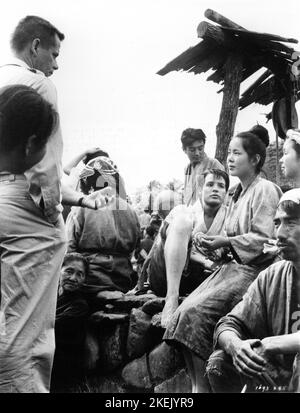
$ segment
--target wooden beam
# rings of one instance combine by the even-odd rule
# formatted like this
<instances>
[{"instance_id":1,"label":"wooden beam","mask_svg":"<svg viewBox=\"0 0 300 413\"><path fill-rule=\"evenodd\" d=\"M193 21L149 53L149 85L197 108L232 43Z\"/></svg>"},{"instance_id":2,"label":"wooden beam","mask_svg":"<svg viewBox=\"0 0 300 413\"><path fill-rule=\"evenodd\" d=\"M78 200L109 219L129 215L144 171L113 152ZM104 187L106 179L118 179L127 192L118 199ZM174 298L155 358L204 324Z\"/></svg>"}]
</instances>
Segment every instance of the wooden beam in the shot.
<instances>
[{"instance_id":1,"label":"wooden beam","mask_svg":"<svg viewBox=\"0 0 300 413\"><path fill-rule=\"evenodd\" d=\"M246 30L223 27L223 30L227 31L234 34L238 35L241 37L247 38L250 40L254 40L254 41L258 40L262 40L277 41L291 43L298 43L298 40L293 38L287 38L280 36L272 34L266 33L262 33Z\"/></svg>"},{"instance_id":2,"label":"wooden beam","mask_svg":"<svg viewBox=\"0 0 300 413\"><path fill-rule=\"evenodd\" d=\"M240 99L239 103L239 107L242 109L248 106L253 103L257 103L261 104L266 105L279 98L285 95L286 93L283 85L281 85L277 78L273 76L255 88L251 93L243 93Z\"/></svg>"},{"instance_id":3,"label":"wooden beam","mask_svg":"<svg viewBox=\"0 0 300 413\"><path fill-rule=\"evenodd\" d=\"M243 63L242 58L240 55L233 53L229 53L225 66L225 71L224 88L222 106L218 125L216 126L217 142L215 156L222 164L226 165L227 152L230 140L233 134L238 111L239 101L240 82L242 77Z\"/></svg>"},{"instance_id":4,"label":"wooden beam","mask_svg":"<svg viewBox=\"0 0 300 413\"><path fill-rule=\"evenodd\" d=\"M291 38L286 38L276 35L265 33L261 33L250 31L241 26L222 15L215 11L211 9L207 9L204 14L206 18L212 21L221 25L225 29L227 29L241 35L245 34L247 35L249 34L265 40L273 40L292 43L298 43L298 40Z\"/></svg>"},{"instance_id":5,"label":"wooden beam","mask_svg":"<svg viewBox=\"0 0 300 413\"><path fill-rule=\"evenodd\" d=\"M238 29L244 29L243 27L230 20L224 16L215 11L211 9L207 9L204 14L206 18L216 23L222 25L220 26Z\"/></svg>"},{"instance_id":6,"label":"wooden beam","mask_svg":"<svg viewBox=\"0 0 300 413\"><path fill-rule=\"evenodd\" d=\"M262 83L269 77L273 74L272 73L270 70L265 70L262 75L257 78L253 84L246 89L243 93L243 95L250 94L251 94L254 89Z\"/></svg>"},{"instance_id":7,"label":"wooden beam","mask_svg":"<svg viewBox=\"0 0 300 413\"><path fill-rule=\"evenodd\" d=\"M203 21L198 25L197 30L197 34L199 38L206 39L210 39L221 45L225 46L226 40L224 33L220 27L216 26L204 21Z\"/></svg>"}]
</instances>

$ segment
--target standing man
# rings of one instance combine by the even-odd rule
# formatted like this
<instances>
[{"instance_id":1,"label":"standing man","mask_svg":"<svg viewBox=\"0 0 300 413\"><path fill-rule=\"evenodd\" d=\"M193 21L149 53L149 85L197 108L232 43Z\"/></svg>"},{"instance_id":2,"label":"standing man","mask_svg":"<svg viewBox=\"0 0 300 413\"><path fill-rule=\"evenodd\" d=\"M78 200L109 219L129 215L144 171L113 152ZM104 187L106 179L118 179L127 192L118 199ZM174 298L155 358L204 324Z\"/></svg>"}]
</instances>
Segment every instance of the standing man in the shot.
<instances>
[{"instance_id":1,"label":"standing man","mask_svg":"<svg viewBox=\"0 0 300 413\"><path fill-rule=\"evenodd\" d=\"M1 285L0 298L0 392L48 392L54 351L54 326L58 280L61 265L65 251L66 240L62 215L61 199L66 203L96 209L105 204L103 193L95 193L90 196L85 196L61 184L62 172L61 160L63 147L59 120L58 125L49 138L44 157L33 167L23 169L19 172L5 168L1 170L1 180L6 184L2 187L1 205L5 213L0 216ZM12 35L11 46L15 57L0 69L0 87L21 84L32 87L57 110L56 90L49 78L58 67L57 58L64 35L49 22L37 16L28 16L21 20ZM17 208L24 213L17 214L11 202L12 197L18 203ZM20 115L14 120L18 125ZM25 198L19 194L27 193ZM39 116L45 116L42 111Z\"/></svg>"},{"instance_id":2,"label":"standing man","mask_svg":"<svg viewBox=\"0 0 300 413\"><path fill-rule=\"evenodd\" d=\"M203 173L209 169L219 169L224 170L224 168L220 162L213 158L209 158L204 151L206 140L206 136L202 130L203 129L198 129L188 128L183 131L181 136L182 148L188 157L190 162L185 169L184 194L184 202L187 206L192 205L196 202L199 196L201 197L201 192L203 187L204 181Z\"/></svg>"}]
</instances>

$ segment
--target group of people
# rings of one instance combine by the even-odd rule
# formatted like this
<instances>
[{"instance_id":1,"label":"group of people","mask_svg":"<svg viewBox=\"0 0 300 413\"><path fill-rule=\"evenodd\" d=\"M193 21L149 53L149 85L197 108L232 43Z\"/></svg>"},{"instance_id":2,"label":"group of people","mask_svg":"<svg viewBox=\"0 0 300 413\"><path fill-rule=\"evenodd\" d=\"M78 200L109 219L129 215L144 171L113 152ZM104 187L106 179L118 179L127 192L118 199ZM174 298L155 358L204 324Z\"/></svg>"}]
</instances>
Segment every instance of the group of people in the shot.
<instances>
[{"instance_id":1,"label":"group of people","mask_svg":"<svg viewBox=\"0 0 300 413\"><path fill-rule=\"evenodd\" d=\"M300 188L295 188L283 194L277 185L261 176L269 140L268 132L264 127L257 125L248 131L239 133L232 137L228 148L227 165L230 175L239 178L239 183L228 191L229 178L223 169L207 169L198 180L198 199L189 199L189 205L178 206L171 211L162 224L159 235L150 253L146 268L152 289L158 294L166 297L161 322L166 329L164 336L166 342L177 347L183 354L192 384L192 392L228 392L255 391L262 388L266 391L299 391L300 311L300 274L299 269L300 251L299 247L300 225ZM300 130L288 131L281 163L286 176L299 186L300 148ZM178 308L179 295L189 294ZM193 158L188 169L193 173ZM203 141L202 131L197 137ZM193 141L192 148L198 146ZM196 161L201 163L201 155ZM193 129L194 140L197 134Z\"/></svg>"},{"instance_id":2,"label":"group of people","mask_svg":"<svg viewBox=\"0 0 300 413\"><path fill-rule=\"evenodd\" d=\"M277 185L261 177L269 139L266 129L259 125L232 137L228 150L227 167L230 175L239 179L238 185L229 191L229 177L222 163L205 155L206 136L201 129L186 129L181 136L182 147L190 161L185 171L184 204L168 194L163 194L157 205L161 223L157 236L149 230L144 242L140 242L140 224L136 213L128 202L123 179L107 153L95 148L79 155L63 169L61 160L63 147L55 88L49 78L58 67L57 60L65 35L49 22L37 16L28 16L21 20L12 35L11 44L14 57L0 69L0 250L1 256L0 289L0 392L49 392L56 339L57 345L53 377L74 367L73 363L66 364L63 351L71 348L70 341L61 339L67 332L80 349L84 340L84 321L98 293L104 290L127 292L147 279L151 290L166 299L160 324L166 329L164 340L180 349L184 355L194 392L240 391L264 384L299 392L300 311L300 131L288 130L282 162L286 176L295 181L297 188L283 194ZM140 259L140 281L133 270L131 259L136 250ZM64 224L61 205L72 206ZM74 350L73 359L80 361L82 355ZM180 295L188 295L179 307L178 300Z\"/></svg>"}]
</instances>

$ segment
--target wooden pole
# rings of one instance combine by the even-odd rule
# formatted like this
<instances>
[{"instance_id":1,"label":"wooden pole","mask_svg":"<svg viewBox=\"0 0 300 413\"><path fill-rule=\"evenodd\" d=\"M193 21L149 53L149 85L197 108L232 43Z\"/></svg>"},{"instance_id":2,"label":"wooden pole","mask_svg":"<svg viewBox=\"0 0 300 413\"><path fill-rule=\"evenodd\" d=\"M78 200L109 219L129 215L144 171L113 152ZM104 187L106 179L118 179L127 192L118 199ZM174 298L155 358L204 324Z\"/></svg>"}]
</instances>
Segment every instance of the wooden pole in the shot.
<instances>
[{"instance_id":1,"label":"wooden pole","mask_svg":"<svg viewBox=\"0 0 300 413\"><path fill-rule=\"evenodd\" d=\"M240 84L242 77L243 63L242 58L239 54L230 53L228 56L225 66L225 71L224 86L222 106L218 124L216 128L217 142L215 156L223 165L226 165L227 152L230 140L233 135L239 104Z\"/></svg>"},{"instance_id":2,"label":"wooden pole","mask_svg":"<svg viewBox=\"0 0 300 413\"><path fill-rule=\"evenodd\" d=\"M206 18L222 26L231 28L240 29L244 29L243 27L237 24L219 13L211 9L207 9L204 14Z\"/></svg>"}]
</instances>

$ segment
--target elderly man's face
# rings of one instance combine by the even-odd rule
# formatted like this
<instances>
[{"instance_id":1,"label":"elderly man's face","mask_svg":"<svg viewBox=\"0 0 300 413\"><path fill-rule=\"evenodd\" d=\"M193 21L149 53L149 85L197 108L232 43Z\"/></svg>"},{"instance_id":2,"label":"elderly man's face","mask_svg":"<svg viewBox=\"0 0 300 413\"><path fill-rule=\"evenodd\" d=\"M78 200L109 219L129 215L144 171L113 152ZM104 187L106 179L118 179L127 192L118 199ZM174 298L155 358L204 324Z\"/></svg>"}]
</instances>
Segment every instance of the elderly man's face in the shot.
<instances>
[{"instance_id":1,"label":"elderly man's face","mask_svg":"<svg viewBox=\"0 0 300 413\"><path fill-rule=\"evenodd\" d=\"M284 259L296 262L296 261L300 262L300 218L295 217L290 215L279 207L277 210L274 220L275 227L278 244L277 244L280 250L280 253Z\"/></svg>"},{"instance_id":2,"label":"elderly man's face","mask_svg":"<svg viewBox=\"0 0 300 413\"><path fill-rule=\"evenodd\" d=\"M74 291L79 289L85 280L85 268L84 263L80 260L73 260L62 266L61 273L60 285L63 290L68 291Z\"/></svg>"},{"instance_id":3,"label":"elderly man's face","mask_svg":"<svg viewBox=\"0 0 300 413\"><path fill-rule=\"evenodd\" d=\"M43 72L47 78L52 75L54 71L58 69L58 65L56 60L59 55L60 45L60 41L57 35L55 33L53 44L49 48L45 48L39 45L38 49L38 53L35 59L34 64L34 68L39 70Z\"/></svg>"},{"instance_id":4,"label":"elderly man's face","mask_svg":"<svg viewBox=\"0 0 300 413\"><path fill-rule=\"evenodd\" d=\"M184 151L192 164L195 164L200 163L203 157L205 144L204 141L196 141L192 144L190 145L185 148Z\"/></svg>"}]
</instances>

